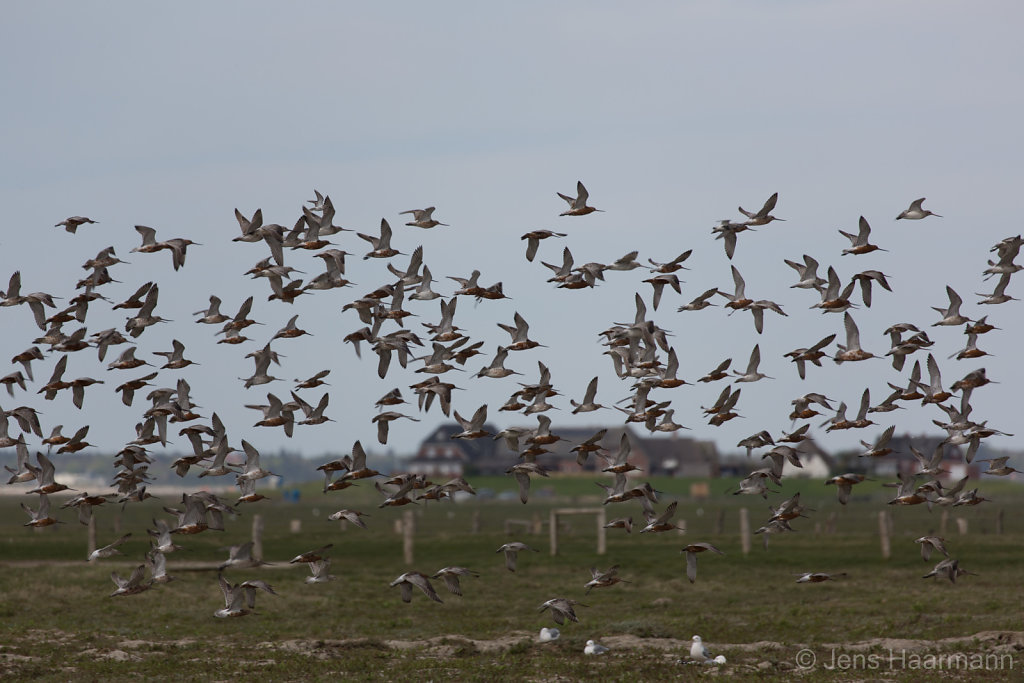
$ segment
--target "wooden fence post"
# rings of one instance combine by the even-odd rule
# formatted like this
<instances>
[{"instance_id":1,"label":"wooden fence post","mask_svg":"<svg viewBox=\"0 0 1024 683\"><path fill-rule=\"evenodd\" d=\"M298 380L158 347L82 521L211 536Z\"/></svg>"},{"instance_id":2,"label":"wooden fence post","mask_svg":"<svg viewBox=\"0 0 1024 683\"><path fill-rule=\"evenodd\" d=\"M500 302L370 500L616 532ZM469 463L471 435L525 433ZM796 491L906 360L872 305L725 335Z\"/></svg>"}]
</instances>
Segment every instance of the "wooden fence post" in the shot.
<instances>
[{"instance_id":1,"label":"wooden fence post","mask_svg":"<svg viewBox=\"0 0 1024 683\"><path fill-rule=\"evenodd\" d=\"M888 513L885 509L878 512L879 526L879 532L881 547L881 552L883 559L889 559L891 555L890 536L890 526L888 518Z\"/></svg>"},{"instance_id":2,"label":"wooden fence post","mask_svg":"<svg viewBox=\"0 0 1024 683\"><path fill-rule=\"evenodd\" d=\"M749 517L748 509L744 507L740 509L739 513L740 521L740 527L741 547L743 555L748 555L751 547L751 539Z\"/></svg>"},{"instance_id":3,"label":"wooden fence post","mask_svg":"<svg viewBox=\"0 0 1024 683\"><path fill-rule=\"evenodd\" d=\"M550 553L552 556L557 555L558 549L558 514L556 510L552 509L549 515L549 533Z\"/></svg>"},{"instance_id":4,"label":"wooden fence post","mask_svg":"<svg viewBox=\"0 0 1024 683\"><path fill-rule=\"evenodd\" d=\"M263 547L262 542L264 527L264 520L262 514L256 514L253 516L252 529L252 558L258 561L263 559Z\"/></svg>"},{"instance_id":5,"label":"wooden fence post","mask_svg":"<svg viewBox=\"0 0 1024 683\"><path fill-rule=\"evenodd\" d=\"M414 527L415 525L413 511L406 510L403 514L403 554L406 565L411 565L414 560Z\"/></svg>"}]
</instances>

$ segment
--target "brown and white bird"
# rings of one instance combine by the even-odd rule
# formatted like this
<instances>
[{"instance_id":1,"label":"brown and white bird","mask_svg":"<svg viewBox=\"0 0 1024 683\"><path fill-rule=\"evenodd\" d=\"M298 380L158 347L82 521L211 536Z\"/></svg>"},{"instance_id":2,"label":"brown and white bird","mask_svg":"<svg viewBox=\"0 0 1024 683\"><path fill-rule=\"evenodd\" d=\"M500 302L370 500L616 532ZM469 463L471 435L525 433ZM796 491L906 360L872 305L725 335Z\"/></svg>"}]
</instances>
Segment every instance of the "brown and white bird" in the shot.
<instances>
[{"instance_id":1,"label":"brown and white bird","mask_svg":"<svg viewBox=\"0 0 1024 683\"><path fill-rule=\"evenodd\" d=\"M778 198L778 192L771 195L766 201L760 210L756 212L745 211L742 207L738 207L739 212L746 216L749 220L745 221L745 225L750 226L758 226L765 225L775 220L784 221L784 219L780 219L770 215L771 211L775 208Z\"/></svg>"},{"instance_id":2,"label":"brown and white bird","mask_svg":"<svg viewBox=\"0 0 1024 683\"><path fill-rule=\"evenodd\" d=\"M669 521L674 515L677 507L678 501L673 501L660 515L648 515L646 525L639 533L656 532L663 532L673 530L685 531L685 526L680 526Z\"/></svg>"},{"instance_id":3,"label":"brown and white bird","mask_svg":"<svg viewBox=\"0 0 1024 683\"><path fill-rule=\"evenodd\" d=\"M98 222L87 217L81 216L71 216L56 224L54 227L64 227L68 233L75 234L78 227L85 224L97 224Z\"/></svg>"},{"instance_id":4,"label":"brown and white bird","mask_svg":"<svg viewBox=\"0 0 1024 683\"><path fill-rule=\"evenodd\" d=\"M588 594L593 588L608 587L616 584L620 582L629 582L618 576L618 565L614 565L606 571L601 571L594 567L591 568L592 580L585 584L586 589L585 594Z\"/></svg>"},{"instance_id":5,"label":"brown and white bird","mask_svg":"<svg viewBox=\"0 0 1024 683\"><path fill-rule=\"evenodd\" d=\"M848 473L835 476L825 482L825 485L835 485L837 488L837 494L839 503L845 505L848 501L852 491L853 486L862 482L866 479L865 475L856 473Z\"/></svg>"},{"instance_id":6,"label":"brown and white bird","mask_svg":"<svg viewBox=\"0 0 1024 683\"><path fill-rule=\"evenodd\" d=\"M925 198L920 198L914 200L907 209L901 212L896 218L896 220L904 219L911 220L920 220L930 215L938 217L943 217L938 214L936 214L931 211L922 208L922 204Z\"/></svg>"},{"instance_id":7,"label":"brown and white bird","mask_svg":"<svg viewBox=\"0 0 1024 683\"><path fill-rule=\"evenodd\" d=\"M830 574L821 572L808 572L799 574L796 583L818 583L836 579L836 578L848 575L844 572Z\"/></svg>"},{"instance_id":8,"label":"brown and white bird","mask_svg":"<svg viewBox=\"0 0 1024 683\"><path fill-rule=\"evenodd\" d=\"M602 210L586 205L590 195L580 180L577 184L577 196L574 198L563 194L559 192L558 196L568 203L570 208L566 211L560 214L560 216L580 216L602 211Z\"/></svg>"},{"instance_id":9,"label":"brown and white bird","mask_svg":"<svg viewBox=\"0 0 1024 683\"><path fill-rule=\"evenodd\" d=\"M218 580L225 602L225 607L215 612L214 616L219 618L238 617L254 613L256 589L260 589L273 595L278 595L271 585L261 580L248 580L239 584L233 585L227 582L222 574L218 574Z\"/></svg>"},{"instance_id":10,"label":"brown and white bird","mask_svg":"<svg viewBox=\"0 0 1024 683\"><path fill-rule=\"evenodd\" d=\"M132 595L140 593L151 588L153 584L153 580L147 581L143 581L145 575L146 565L141 563L133 571L128 579L123 579L115 572L110 573L111 579L117 587L109 596L112 597L123 595Z\"/></svg>"},{"instance_id":11,"label":"brown and white bird","mask_svg":"<svg viewBox=\"0 0 1024 683\"><path fill-rule=\"evenodd\" d=\"M841 234L849 239L852 247L842 250L842 254L862 255L877 250L886 251L876 245L870 244L869 239L871 227L862 215L859 220L859 231L857 236L839 229Z\"/></svg>"},{"instance_id":12,"label":"brown and white bird","mask_svg":"<svg viewBox=\"0 0 1024 683\"><path fill-rule=\"evenodd\" d=\"M289 561L290 564L305 563L309 563L325 559L327 557L326 553L333 547L333 543L330 543L319 548L299 554Z\"/></svg>"},{"instance_id":13,"label":"brown and white bird","mask_svg":"<svg viewBox=\"0 0 1024 683\"><path fill-rule=\"evenodd\" d=\"M402 574L389 584L392 587L399 586L401 594L402 601L408 603L412 601L413 587L418 588L429 598L434 601L439 603L443 602L438 595L426 575L416 571L411 571Z\"/></svg>"},{"instance_id":14,"label":"brown and white bird","mask_svg":"<svg viewBox=\"0 0 1024 683\"><path fill-rule=\"evenodd\" d=\"M924 561L929 561L933 551L937 551L948 558L949 554L945 546L945 538L934 536L922 536L914 541L921 546L921 556Z\"/></svg>"},{"instance_id":15,"label":"brown and white bird","mask_svg":"<svg viewBox=\"0 0 1024 683\"><path fill-rule=\"evenodd\" d=\"M427 229L439 226L448 226L433 219L432 215L436 208L432 206L424 209L416 209L400 212L400 215L412 214L413 218L412 222L408 222L404 225Z\"/></svg>"},{"instance_id":16,"label":"brown and white bird","mask_svg":"<svg viewBox=\"0 0 1024 683\"><path fill-rule=\"evenodd\" d=\"M710 551L722 555L725 553L709 543L703 542L699 542L686 545L680 552L686 553L687 572L687 576L691 584L695 582L697 574L697 557L699 553Z\"/></svg>"},{"instance_id":17,"label":"brown and white bird","mask_svg":"<svg viewBox=\"0 0 1024 683\"><path fill-rule=\"evenodd\" d=\"M574 600L565 598L553 598L543 603L540 608L540 612L550 609L553 618L556 624L560 625L564 625L566 620L579 624L579 620L573 608L577 605L588 606Z\"/></svg>"},{"instance_id":18,"label":"brown and white bird","mask_svg":"<svg viewBox=\"0 0 1024 683\"><path fill-rule=\"evenodd\" d=\"M522 542L509 542L499 547L496 552L504 552L505 556L506 568L512 572L516 572L518 553L521 551L527 550L535 552L540 552L535 549Z\"/></svg>"},{"instance_id":19,"label":"brown and white bird","mask_svg":"<svg viewBox=\"0 0 1024 683\"><path fill-rule=\"evenodd\" d=\"M449 592L460 597L463 595L460 583L460 577L470 576L475 578L479 578L480 574L472 570L458 566L448 566L440 570L431 577L435 579L439 578L443 579Z\"/></svg>"}]
</instances>

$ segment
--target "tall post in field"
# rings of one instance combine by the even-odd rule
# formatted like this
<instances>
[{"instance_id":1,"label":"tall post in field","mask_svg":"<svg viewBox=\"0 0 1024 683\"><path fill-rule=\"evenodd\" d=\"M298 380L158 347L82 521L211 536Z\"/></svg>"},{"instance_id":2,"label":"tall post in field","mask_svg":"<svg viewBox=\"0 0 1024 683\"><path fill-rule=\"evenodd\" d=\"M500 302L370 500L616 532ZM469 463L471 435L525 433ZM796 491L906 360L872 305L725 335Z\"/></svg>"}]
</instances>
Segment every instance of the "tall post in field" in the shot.
<instances>
[{"instance_id":1,"label":"tall post in field","mask_svg":"<svg viewBox=\"0 0 1024 683\"><path fill-rule=\"evenodd\" d=\"M879 534L881 546L881 552L883 559L889 559L891 555L890 536L890 527L888 519L888 510L881 510L878 515L879 523Z\"/></svg>"},{"instance_id":2,"label":"tall post in field","mask_svg":"<svg viewBox=\"0 0 1024 683\"><path fill-rule=\"evenodd\" d=\"M252 558L258 561L263 559L263 551L262 540L264 528L264 522L262 514L256 514L253 516L252 529Z\"/></svg>"},{"instance_id":3,"label":"tall post in field","mask_svg":"<svg viewBox=\"0 0 1024 683\"><path fill-rule=\"evenodd\" d=\"M744 507L740 509L739 513L740 523L741 548L744 555L749 554L751 547L751 539L749 517L748 509Z\"/></svg>"},{"instance_id":4,"label":"tall post in field","mask_svg":"<svg viewBox=\"0 0 1024 683\"><path fill-rule=\"evenodd\" d=\"M557 555L558 551L558 514L553 508L549 515L549 530L550 552L552 556Z\"/></svg>"}]
</instances>

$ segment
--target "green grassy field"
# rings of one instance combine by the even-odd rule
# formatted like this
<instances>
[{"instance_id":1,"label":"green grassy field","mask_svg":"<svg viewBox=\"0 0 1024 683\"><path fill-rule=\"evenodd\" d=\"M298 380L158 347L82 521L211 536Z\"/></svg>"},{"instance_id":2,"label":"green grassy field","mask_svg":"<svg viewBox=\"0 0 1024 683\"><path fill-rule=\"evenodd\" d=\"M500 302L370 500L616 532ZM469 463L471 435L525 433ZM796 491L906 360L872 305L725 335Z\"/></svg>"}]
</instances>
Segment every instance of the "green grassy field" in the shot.
<instances>
[{"instance_id":1,"label":"green grassy field","mask_svg":"<svg viewBox=\"0 0 1024 683\"><path fill-rule=\"evenodd\" d=\"M686 680L716 672L740 678L856 680L879 675L902 680L1019 680L1022 665L1014 648L1023 646L1019 571L1024 523L1017 514L1024 492L1006 482L984 480L981 493L994 502L949 510L944 534L951 554L978 576L964 576L956 583L920 578L938 561L922 562L915 537L941 531L943 509L886 507L891 491L866 481L846 507L837 504L833 489L819 482L792 480L769 503L800 490L811 517L793 521L796 532L772 537L766 551L755 535L749 555L741 552L739 508L748 509L752 530L768 521L767 502L758 497L727 495L734 482L714 479L708 500L692 500L688 480L651 480L665 501L680 499L676 520L685 520L687 533L638 534L609 529L607 555L597 556L593 517L564 517L557 557L549 554L546 522L551 507L601 507L594 478L553 476L547 496L535 490L529 503L475 500L378 509L379 495L368 485L323 495L316 486L304 488L299 502L266 501L244 508L225 530L176 539L185 549L168 556L168 570L177 580L137 595L110 599L112 570L125 577L147 552L150 521L175 499L97 509L99 543L109 543L119 531L133 533L120 556L92 564L85 562L87 533L70 511L58 511L65 524L41 530L26 529L18 504L35 497L0 496L0 678L65 680L146 678L236 680L253 674L270 681L304 678L499 680ZM271 583L280 595L258 595L255 615L225 620L212 616L223 604L214 566L228 557L223 547L248 540L256 512L265 518L264 557L272 566L225 573L232 582L258 577ZM462 565L480 572L480 579L463 579L464 598L450 595L435 581L444 604L433 603L417 591L409 605L387 584L409 568L432 574L445 565ZM945 653L1003 655L1002 670L952 671L906 667L936 661L911 658ZM556 643L537 643L539 628L555 624L539 605L553 596L580 600L580 623L565 625ZM307 567L287 564L291 556L333 542L331 573L338 578L326 584L306 585ZM690 637L697 634L729 660L721 669L687 664ZM697 582L688 583L681 546L708 540L726 553L700 556ZM627 582L583 595L591 565L604 569L616 563ZM414 564L407 568L396 523L409 508L416 509ZM507 572L497 547L510 540L522 540L541 552L521 552L517 573ZM367 531L326 520L342 506L369 512ZM891 513L891 558L882 559L878 537L880 509ZM545 522L542 535L503 532L506 519L534 520ZM796 585L796 573L847 572L839 581ZM828 669L834 652L886 657ZM476 478L472 484L498 492L514 488L510 478ZM581 651L589 638L611 646L609 654L592 658ZM607 505L607 515L642 517L638 505ZM798 669L797 654L806 646L818 657L815 668ZM885 639L930 641L911 648ZM966 520L968 534L958 534L957 516Z\"/></svg>"}]
</instances>

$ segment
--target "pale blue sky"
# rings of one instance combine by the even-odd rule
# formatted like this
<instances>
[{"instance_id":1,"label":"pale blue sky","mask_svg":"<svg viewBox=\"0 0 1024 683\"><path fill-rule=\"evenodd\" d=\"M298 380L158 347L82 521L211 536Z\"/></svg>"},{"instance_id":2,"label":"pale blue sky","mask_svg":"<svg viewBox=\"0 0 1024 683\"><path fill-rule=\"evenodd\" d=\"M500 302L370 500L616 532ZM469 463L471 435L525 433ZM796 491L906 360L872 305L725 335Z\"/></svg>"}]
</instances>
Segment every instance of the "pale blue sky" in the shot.
<instances>
[{"instance_id":1,"label":"pale blue sky","mask_svg":"<svg viewBox=\"0 0 1024 683\"><path fill-rule=\"evenodd\" d=\"M598 400L608 405L630 394L597 344L599 330L632 318L634 291L651 301L643 270L610 274L598 289L555 291L539 261L558 262L565 245L579 262L613 260L632 250L661 261L693 248L682 297L668 291L653 319L673 332L684 378L694 381L727 356L742 370L755 342L762 346L762 370L776 379L743 386L738 419L721 428L706 427L697 407L712 403L724 384L657 392L657 400L672 399L678 421L726 449L753 432L789 430L789 400L810 390L856 405L865 386L876 402L905 377L884 360L812 369L803 383L782 353L842 330L842 318L808 310L816 295L789 288L796 276L782 261L809 253L844 277L872 267L890 275L895 293L877 292L873 308L854 311L864 347L881 356L889 346L881 330L900 320L928 327L949 283L964 297L967 316L984 315L1001 328L979 341L994 356L976 361L946 360L965 344L961 329L929 328L946 386L981 365L1000 383L975 392L973 417L1012 432L1020 428L1010 392L1024 372L1014 356L1023 331L1019 303L978 307L974 293L992 290L980 277L992 243L1021 231L1014 206L1022 178L1020 4L921 2L645 3L642 8L615 3L390 3L255 3L21 3L9 7L0 29L0 75L6 96L0 115L0 194L6 221L0 236L0 284L20 268L26 292L43 290L68 299L84 272L77 266L110 244L125 261L102 292L119 301L149 278L161 284L159 313L175 322L151 328L138 340L140 358L181 339L200 368L160 374L158 387L187 376L204 415L216 410L226 421L234 444L244 437L264 450L345 451L356 438L376 448L373 402L393 387L406 388L424 376L396 367L381 382L373 355L359 362L341 337L363 325L341 306L391 279L381 262L349 258L350 288L303 296L293 307L267 301L268 284L239 276L267 252L263 245L237 244L234 208L290 227L315 187L332 195L339 225L373 234L384 216L395 229L394 246L409 254L419 244L443 294L476 267L485 285L501 280L512 301L460 301L456 323L484 342L486 354L468 362L454 406L465 416L486 402L500 427L535 420L496 411L520 381L535 382L538 359L550 365L560 396L553 424L580 426L620 420L612 411L572 417L568 398L580 399L591 376L601 376ZM285 366L273 374L292 380L331 367L330 425L298 428L290 441L279 431L252 427L258 416L240 405L264 402L267 390L287 399L291 381L244 390L237 378L252 374L244 353L261 345L295 313L313 337L275 342ZM28 403L43 411L44 427L93 425L89 441L115 451L131 438L145 404L124 408L111 390L136 372L107 372L89 349L71 355L67 377L94 376L108 383L87 390L85 410L76 411L67 395L48 403L35 394L59 356L36 363L36 389L0 400L4 409ZM779 222L742 236L734 260L752 296L780 302L789 318L768 314L764 334L755 336L749 313L676 313L676 308L711 286L732 289L729 262L709 231L719 218L740 218L735 206L755 209L777 190ZM214 328L189 322L215 292L230 314L249 293L256 296L255 318L266 323L244 347L215 346ZM519 310L544 348L512 355L506 364L526 377L495 380L470 378L508 338L494 323L510 323ZM898 432L927 430L940 411L914 407L877 418L878 429L816 436L829 450L872 439L895 419ZM133 224L154 226L160 239L183 236L199 242L177 274L166 254L128 254L139 243ZM1 310L0 358L9 359L39 335L27 307ZM401 407L424 422L394 422L389 447L410 452L441 415ZM889 250L859 257L839 255L862 214L873 226L872 241ZM603 213L577 218L557 217L579 178ZM538 227L570 234L543 244L537 262L526 263L520 235ZM432 205L449 228L405 228L400 211ZM942 217L911 223L892 219L920 195ZM124 315L96 306L86 323L90 332L124 324ZM409 304L413 329L439 318L437 301ZM77 213L101 221L70 235L52 224ZM314 275L321 261L293 251L286 263ZM366 243L349 232L334 238L343 249L362 255Z\"/></svg>"}]
</instances>

